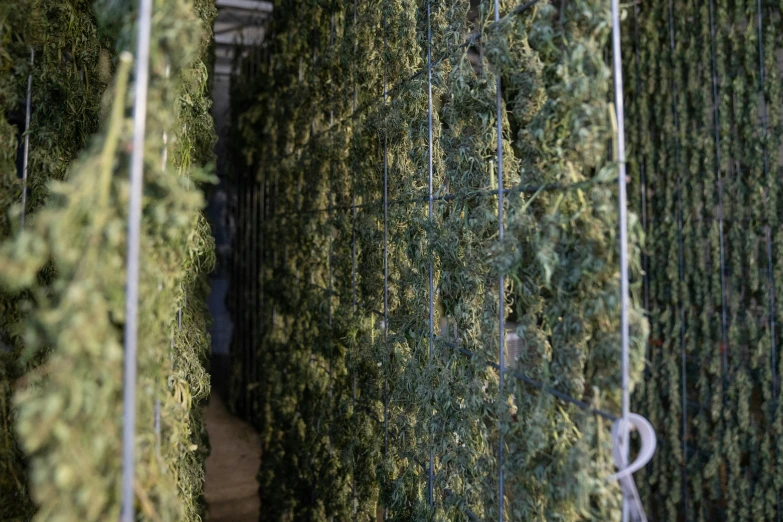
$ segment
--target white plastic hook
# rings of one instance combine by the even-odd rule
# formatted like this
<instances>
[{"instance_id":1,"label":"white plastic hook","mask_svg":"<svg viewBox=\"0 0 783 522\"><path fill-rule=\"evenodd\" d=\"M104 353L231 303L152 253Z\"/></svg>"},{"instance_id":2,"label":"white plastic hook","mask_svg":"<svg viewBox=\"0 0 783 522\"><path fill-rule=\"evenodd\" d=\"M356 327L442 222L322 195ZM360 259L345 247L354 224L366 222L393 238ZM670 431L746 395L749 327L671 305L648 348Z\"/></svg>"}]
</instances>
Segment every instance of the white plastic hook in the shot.
<instances>
[{"instance_id":1,"label":"white plastic hook","mask_svg":"<svg viewBox=\"0 0 783 522\"><path fill-rule=\"evenodd\" d=\"M619 481L624 496L629 504L631 520L639 522L648 522L632 474L644 467L652 458L655 452L657 444L657 437L654 429L649 421L641 415L630 413L627 418L628 427L624 426L625 419L619 419L613 424L611 432L613 443L613 458L619 471L608 478L609 481ZM626 461L627 451L622 447L623 440L631 440L627 437L620 436L627 430L635 430L639 433L641 440L641 448L635 460L629 465Z\"/></svg>"}]
</instances>

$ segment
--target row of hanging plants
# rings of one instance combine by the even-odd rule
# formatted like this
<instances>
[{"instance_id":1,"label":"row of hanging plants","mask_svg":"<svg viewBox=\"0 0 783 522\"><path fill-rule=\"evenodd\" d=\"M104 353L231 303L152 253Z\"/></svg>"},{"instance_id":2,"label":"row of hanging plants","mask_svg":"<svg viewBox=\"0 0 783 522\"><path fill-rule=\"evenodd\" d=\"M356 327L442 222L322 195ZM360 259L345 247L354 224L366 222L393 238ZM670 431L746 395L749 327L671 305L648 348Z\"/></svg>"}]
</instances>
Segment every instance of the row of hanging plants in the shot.
<instances>
[{"instance_id":1,"label":"row of hanging plants","mask_svg":"<svg viewBox=\"0 0 783 522\"><path fill-rule=\"evenodd\" d=\"M32 1L23 1L0 6L0 105L1 150L0 155L0 239L7 240L17 233L21 222L22 183L20 179L28 77L32 74L32 104L31 127L37 131L29 134L28 190L25 209L29 219L47 199L49 181L63 179L69 165L85 146L91 134L97 130L101 96L110 78L111 43L100 34L89 2L59 3ZM13 520L24 520L32 513L23 455L17 441L14 425L16 410L13 405L14 384L37 359L34 355L21 358L24 348L22 319L28 310L24 303L31 296L4 288L0 289L0 333L2 345L0 352L0 410L2 435L0 441L0 516ZM49 280L48 274L42 274L42 280Z\"/></svg>"},{"instance_id":2,"label":"row of hanging plants","mask_svg":"<svg viewBox=\"0 0 783 522\"><path fill-rule=\"evenodd\" d=\"M605 480L613 471L608 421L516 379L518 375L616 414L620 411L619 253L613 106L609 101L612 76L604 57L611 26L608 4L591 0L521 5L503 0L498 24L490 3L377 0L369 2L298 2L276 1L257 77L236 76L232 102L234 183L241 188L256 182L261 188L260 271L234 275L235 317L251 303L243 286L258 277L261 297L257 338L233 341L235 408L249 395L249 419L260 429L263 455L259 476L264 520L368 520L385 513L389 520L491 520L499 517L499 469L505 474L504 517L509 520L620 520L620 489ZM641 288L641 225L630 215L633 302L631 310L632 384L640 380L647 326L637 294ZM506 351L503 393L499 385L499 275L505 275L503 316L520 341ZM498 238L497 78L500 74L505 236ZM428 52L432 61L432 212L429 204L430 174ZM253 227L246 227L234 245L239 260L251 256ZM430 454L434 464L433 507L427 491ZM239 203L236 216L241 225L247 217ZM250 374L241 366L256 360Z\"/></svg>"},{"instance_id":3,"label":"row of hanging plants","mask_svg":"<svg viewBox=\"0 0 783 522\"><path fill-rule=\"evenodd\" d=\"M99 521L117 519L120 509L123 337L125 286L125 259L134 83L132 54L137 36L135 4L101 1L44 2L31 0L0 8L2 135L3 187L1 263L3 370L0 518L7 520ZM209 349L206 275L214 262L213 241L201 210L205 202L200 188L208 181L214 140L206 65L215 10L211 1L154 1L145 159L139 316L136 448L136 510L141 520L200 520L203 515L203 464L209 449L199 404L208 394L209 378L204 367ZM21 117L29 72L32 76L29 177L25 224L20 223L21 182L13 165L24 121Z\"/></svg>"},{"instance_id":4,"label":"row of hanging plants","mask_svg":"<svg viewBox=\"0 0 783 522\"><path fill-rule=\"evenodd\" d=\"M624 45L629 107L630 170L637 205L648 231L645 292L651 319L648 376L636 396L637 409L648 416L658 432L659 449L641 482L649 515L656 520L776 520L780 517L783 480L781 454L780 325L783 282L780 262L780 158L782 94L780 87L781 11L779 3L753 0L688 1L673 6L666 2L643 3L629 14Z\"/></svg>"}]
</instances>

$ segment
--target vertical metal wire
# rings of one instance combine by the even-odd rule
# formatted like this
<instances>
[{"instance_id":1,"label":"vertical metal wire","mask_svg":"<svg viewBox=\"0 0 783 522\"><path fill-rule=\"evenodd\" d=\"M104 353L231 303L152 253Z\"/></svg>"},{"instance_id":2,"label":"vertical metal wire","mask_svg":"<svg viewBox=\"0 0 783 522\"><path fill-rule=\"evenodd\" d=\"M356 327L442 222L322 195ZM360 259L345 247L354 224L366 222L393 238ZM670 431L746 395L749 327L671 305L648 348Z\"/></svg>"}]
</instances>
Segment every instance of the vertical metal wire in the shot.
<instances>
[{"instance_id":1,"label":"vertical metal wire","mask_svg":"<svg viewBox=\"0 0 783 522\"><path fill-rule=\"evenodd\" d=\"M265 288L266 247L266 226L268 214L268 179L265 171L263 174L261 192L261 212L260 235L259 290L259 303L258 303L260 318L266 317L265 312L266 307ZM253 366L254 376L254 381L258 383L259 377L259 373L258 352ZM262 337L264 334L264 327L266 322L262 320L260 327Z\"/></svg>"},{"instance_id":2,"label":"vertical metal wire","mask_svg":"<svg viewBox=\"0 0 783 522\"><path fill-rule=\"evenodd\" d=\"M615 105L617 121L618 202L619 208L621 317L622 400L622 427L620 431L620 438L625 466L629 461L629 428L628 423L630 411L629 345L629 279L628 256L627 208L624 117L623 87L619 0L612 0L611 4L612 14L612 34L614 81L615 89ZM622 511L623 522L627 522L629 517L629 501L623 494Z\"/></svg>"},{"instance_id":3,"label":"vertical metal wire","mask_svg":"<svg viewBox=\"0 0 783 522\"><path fill-rule=\"evenodd\" d=\"M246 352L245 311L245 253L246 217L246 197L244 173L240 172L237 184L237 237L235 255L237 259L236 298L237 306L236 310L237 324L237 355L241 365L240 385L239 394L240 402L243 412L245 411L246 395L244 391L246 387L246 365L245 356Z\"/></svg>"},{"instance_id":4,"label":"vertical metal wire","mask_svg":"<svg viewBox=\"0 0 783 522\"><path fill-rule=\"evenodd\" d=\"M639 35L638 16L639 6L637 2L633 8L634 39L635 61L635 70L636 96L643 96L641 81L641 64L639 40ZM641 202L642 226L645 237L647 237L648 229L646 164L643 158L640 162L640 190ZM643 290L644 308L647 319L650 319L649 284L649 257L646 252L642 252L642 258L644 274L643 281ZM649 336L645 340L645 360L649 362L651 358ZM643 130L641 125L637 124L637 130L639 142L641 143ZM650 364L645 364L645 379L649 378L650 374ZM652 512L652 495L649 495L648 501L650 504L648 507L648 512ZM651 461L648 465L648 470L652 469L653 465ZM648 486L651 471L647 474Z\"/></svg>"},{"instance_id":5,"label":"vertical metal wire","mask_svg":"<svg viewBox=\"0 0 783 522\"><path fill-rule=\"evenodd\" d=\"M244 186L244 215L243 219L245 223L243 248L244 252L243 276L242 280L243 296L242 308L244 321L243 334L243 340L244 348L243 352L244 396L244 405L245 419L249 418L250 410L250 399L249 384L250 378L249 365L249 359L252 343L252 325L251 316L252 312L250 308L251 290L248 285L251 275L252 263L251 259L252 217L252 181L245 173Z\"/></svg>"},{"instance_id":6,"label":"vertical metal wire","mask_svg":"<svg viewBox=\"0 0 783 522\"><path fill-rule=\"evenodd\" d=\"M333 234L328 226L329 236L328 265L328 305L329 325L331 328L333 319L332 301L333 289ZM333 158L330 153L329 166L328 195L328 220L333 220L333 189L332 185L334 173L333 170ZM335 34L336 30L334 13L332 13L330 31L330 47L333 47L335 42ZM334 123L334 110L332 106L330 109L329 130L332 131ZM334 134L331 134L331 149L334 150ZM330 375L330 395L331 393L331 373ZM330 352L330 367L331 365L331 350Z\"/></svg>"},{"instance_id":7,"label":"vertical metal wire","mask_svg":"<svg viewBox=\"0 0 783 522\"><path fill-rule=\"evenodd\" d=\"M383 68L383 94L384 116L384 140L383 149L384 191L383 195L384 217L384 306L383 310L384 314L384 346L387 342L389 325L388 302L388 122L386 113L387 107L387 85L386 68L384 63ZM384 377L384 388L383 392L384 400L384 455L388 455L388 386L387 377ZM387 43L386 32L386 23L385 16L382 22L384 51L386 50ZM388 374L389 369L385 368L386 373ZM389 361L387 357L387 367Z\"/></svg>"},{"instance_id":8,"label":"vertical metal wire","mask_svg":"<svg viewBox=\"0 0 783 522\"><path fill-rule=\"evenodd\" d=\"M354 167L352 170L352 183L351 187L352 193L352 310L355 315L357 308L357 268L356 235L356 191L355 158L353 161ZM356 64L357 46L356 30L357 24L357 0L353 1L353 57L352 64L353 72L352 76L353 88L352 113L356 114L357 104ZM356 483L356 475L355 454L352 479L353 520L356 521L358 514L358 503ZM352 369L352 405L355 410L357 392L357 378L354 367ZM355 129L352 138L355 145Z\"/></svg>"},{"instance_id":9,"label":"vertical metal wire","mask_svg":"<svg viewBox=\"0 0 783 522\"><path fill-rule=\"evenodd\" d=\"M138 21L138 44L136 58L134 122L133 139L130 174L130 194L128 223L126 313L124 340L123 425L122 482L122 522L131 522L135 521L134 504L134 463L136 402L137 346L139 267L145 137L149 65L152 0L141 0Z\"/></svg>"},{"instance_id":10,"label":"vertical metal wire","mask_svg":"<svg viewBox=\"0 0 783 522\"><path fill-rule=\"evenodd\" d=\"M685 337L685 313L682 295L679 296L681 370L682 380L681 394L682 422L682 449L683 455L682 478L682 493L685 522L688 522L688 508L687 435L688 430L687 403L687 383ZM683 230L683 209L681 187L680 154L679 132L680 128L677 105L677 87L676 78L673 74L672 84L673 100L673 112L675 128L675 159L677 170L677 206L678 246L678 275L681 293L683 291L684 279ZM673 61L676 52L672 0L669 0L669 15L670 47Z\"/></svg>"},{"instance_id":11,"label":"vertical metal wire","mask_svg":"<svg viewBox=\"0 0 783 522\"><path fill-rule=\"evenodd\" d=\"M503 177L503 134L501 75L499 68L496 72L497 149L498 212L498 224L499 240L502 241L504 236L503 209L504 204ZM499 400L503 402L504 388L505 358L504 348L505 340L505 288L504 273L499 274ZM499 465L498 469L499 485L499 521L504 522L504 438L502 426L499 425L499 445L498 449ZM494 0L494 20L497 28L500 20L499 9L500 11L499 0ZM499 419L501 425L503 420Z\"/></svg>"},{"instance_id":12,"label":"vertical metal wire","mask_svg":"<svg viewBox=\"0 0 783 522\"><path fill-rule=\"evenodd\" d=\"M32 79L32 68L34 67L35 53L34 49L30 49L30 61L31 71L28 77L26 99L25 131L23 155L22 178L23 182L21 200L21 213L20 220L21 228L24 228L25 220L27 193L28 167L29 153L29 142L31 118Z\"/></svg>"},{"instance_id":13,"label":"vertical metal wire","mask_svg":"<svg viewBox=\"0 0 783 522\"><path fill-rule=\"evenodd\" d=\"M433 218L433 120L432 87L431 32L431 3L427 0L427 53L428 91L428 158L429 180L429 205L428 212L430 228L432 234ZM429 254L429 358L431 362L434 354L434 265L432 244L430 237ZM428 492L429 506L432 511L434 504L434 449L431 440L430 445L428 482Z\"/></svg>"},{"instance_id":14,"label":"vertical metal wire","mask_svg":"<svg viewBox=\"0 0 783 522\"><path fill-rule=\"evenodd\" d=\"M721 293L721 324L722 346L722 368L724 375L728 368L727 356L728 352L727 317L726 279L725 274L725 245L724 222L723 191L723 186L721 162L719 122L720 122L716 55L715 48L716 42L714 20L714 1L710 0L709 6L711 42L712 81L715 143L716 165L716 173L718 185L718 208L720 271Z\"/></svg>"},{"instance_id":15,"label":"vertical metal wire","mask_svg":"<svg viewBox=\"0 0 783 522\"><path fill-rule=\"evenodd\" d=\"M258 225L258 199L259 195L257 178L254 171L251 183L251 210L250 263L249 271L250 273L249 289L250 295L249 312L250 316L250 328L249 349L247 358L248 364L248 420L252 419L253 409L253 384L255 352L257 347L258 335L257 307L258 277L257 267Z\"/></svg>"},{"instance_id":16,"label":"vertical metal wire","mask_svg":"<svg viewBox=\"0 0 783 522\"><path fill-rule=\"evenodd\" d=\"M352 273L352 304L354 313L356 312L357 304L357 263L356 240L356 189L355 184L356 180L355 171L355 159L352 175ZM353 1L353 61L352 65L353 69L353 76L352 74L353 87L352 114L355 114L357 109L357 89L356 78L357 70L356 66L357 44L356 32L357 22L357 5L356 0ZM355 400L355 375L354 377L354 402ZM352 138L355 144L355 129Z\"/></svg>"},{"instance_id":17,"label":"vertical metal wire","mask_svg":"<svg viewBox=\"0 0 783 522\"><path fill-rule=\"evenodd\" d=\"M256 316L258 321L257 330L257 347L253 354L251 372L251 378L254 383L258 383L258 347L263 334L263 328L264 324L261 319L263 317L261 313L263 309L263 279L262 275L263 271L264 233L265 188L265 175L263 180L258 183L258 211L257 234L257 263L255 279L256 287Z\"/></svg>"},{"instance_id":18,"label":"vertical metal wire","mask_svg":"<svg viewBox=\"0 0 783 522\"><path fill-rule=\"evenodd\" d=\"M161 426L161 413L160 408L161 404L159 398L156 398L154 404L154 426L155 440L156 454L160 457L160 448Z\"/></svg>"},{"instance_id":19,"label":"vertical metal wire","mask_svg":"<svg viewBox=\"0 0 783 522\"><path fill-rule=\"evenodd\" d=\"M765 228L765 237L768 263L767 272L769 291L768 302L769 310L770 343L771 353L772 395L772 404L771 411L773 416L777 409L777 396L778 392L777 373L777 358L776 335L774 274L773 269L772 238L770 222L767 222ZM769 172L767 114L765 92L764 41L763 43L762 5L761 0L757 0L757 25L759 45L759 78L760 107L763 138L763 166L767 187L765 191L768 199L772 181ZM780 501L780 490L776 488L776 510L777 520L781 520ZM775 450L777 463L779 451L777 444Z\"/></svg>"},{"instance_id":20,"label":"vertical metal wire","mask_svg":"<svg viewBox=\"0 0 783 522\"><path fill-rule=\"evenodd\" d=\"M328 374L329 384L328 394L329 398L328 425L328 451L330 459L333 455L332 427L333 389L333 335L329 336L329 370ZM327 228L329 235L328 270L328 317L330 330L332 328L333 316L332 300L333 292L333 236L330 224ZM331 147L329 161L328 198L329 212L328 210L327 218L330 222L334 220L333 212L333 189L332 184L334 175L333 166L333 153L335 145L334 134L331 134ZM330 48L334 46L336 28L335 21L334 10L331 15L330 38ZM330 110L329 130L331 131L334 124L334 110L332 106ZM330 515L330 522L332 522L334 517Z\"/></svg>"}]
</instances>

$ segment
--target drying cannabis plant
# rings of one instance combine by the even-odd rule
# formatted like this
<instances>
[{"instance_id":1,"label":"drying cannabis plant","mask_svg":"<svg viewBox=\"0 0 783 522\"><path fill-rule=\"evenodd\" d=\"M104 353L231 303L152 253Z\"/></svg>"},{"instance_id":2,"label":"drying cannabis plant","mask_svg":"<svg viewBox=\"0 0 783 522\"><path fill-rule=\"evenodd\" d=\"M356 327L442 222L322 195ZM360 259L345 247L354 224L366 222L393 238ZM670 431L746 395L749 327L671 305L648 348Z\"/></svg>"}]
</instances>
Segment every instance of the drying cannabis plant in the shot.
<instances>
[{"instance_id":1,"label":"drying cannabis plant","mask_svg":"<svg viewBox=\"0 0 783 522\"><path fill-rule=\"evenodd\" d=\"M33 72L33 119L30 131L30 214L23 231L17 226L18 205L7 213L8 235L0 249L3 291L18 312L3 325L15 349L8 365L3 429L15 427L29 470L27 488L24 473L16 476L20 492L29 491L36 508L16 499L2 504L25 508L14 516L23 521L35 510L35 520L91 521L116 519L119 513L120 449L126 232L131 109L133 103L132 56L123 50L131 48L136 35L134 6L107 0L90 6L88 2L65 3L59 10L50 2L30 2L32 24L43 11L39 32L18 30L7 38L22 48L36 50L37 59L32 68L21 61L24 52L7 53L2 85L10 85L9 105L18 102L24 91L12 86ZM205 276L214 262L213 241L200 210L204 203L199 186L209 179L207 169L214 138L207 87L208 74L202 58L207 54L215 8L206 1L155 1L146 151L140 304L136 495L139 515L146 520L199 520L202 515L203 466L208 447L198 402L208 394L209 379L204 366L209 347ZM101 112L100 132L88 140ZM67 29L80 37L70 40L59 32ZM23 23L8 14L9 23ZM13 406L7 401L13 391Z\"/></svg>"},{"instance_id":2,"label":"drying cannabis plant","mask_svg":"<svg viewBox=\"0 0 783 522\"><path fill-rule=\"evenodd\" d=\"M237 363L233 384L237 411L249 395L249 418L262 432L263 457L259 477L266 504L263 520L362 520L385 511L389 520L497 519L500 465L505 473L506 518L517 520L619 519L620 489L604 480L612 471L608 422L515 379L513 372L615 413L620 405L617 173L611 146L615 130L609 93L612 77L604 59L610 26L609 7L591 0L525 6L503 1L498 24L488 3L377 0L372 2L292 2L278 1L258 78L237 76L233 102L233 175L237 184L257 183L261 191L261 268L245 267L234 278L234 315L252 306L252 294L241 287L248 276L261 279L260 331L242 330L232 347ZM521 340L507 361L503 396L498 387L500 273L505 275L503 313ZM633 382L640 380L647 325L636 298L631 313ZM506 235L498 241L497 124L498 94L501 100ZM246 259L255 246L242 193L238 195L236 257ZM634 289L641 287L640 224L631 218ZM434 509L430 508L428 485L430 453L434 462ZM428 89L432 89L432 143L430 137ZM239 366L257 360L249 375ZM433 209L429 209L431 154ZM503 433L505 461L497 459Z\"/></svg>"},{"instance_id":3,"label":"drying cannabis plant","mask_svg":"<svg viewBox=\"0 0 783 522\"><path fill-rule=\"evenodd\" d=\"M779 225L781 116L780 61L780 4L771 2L711 0L703 2L685 1L674 7L662 1L642 5L630 14L626 31L626 69L633 153L630 173L638 187L636 204L648 228L645 287L651 319L649 375L637 396L637 409L647 415L658 431L659 449L643 483L649 514L657 520L776 520L780 517L783 476L781 464L780 357L781 278Z\"/></svg>"}]
</instances>

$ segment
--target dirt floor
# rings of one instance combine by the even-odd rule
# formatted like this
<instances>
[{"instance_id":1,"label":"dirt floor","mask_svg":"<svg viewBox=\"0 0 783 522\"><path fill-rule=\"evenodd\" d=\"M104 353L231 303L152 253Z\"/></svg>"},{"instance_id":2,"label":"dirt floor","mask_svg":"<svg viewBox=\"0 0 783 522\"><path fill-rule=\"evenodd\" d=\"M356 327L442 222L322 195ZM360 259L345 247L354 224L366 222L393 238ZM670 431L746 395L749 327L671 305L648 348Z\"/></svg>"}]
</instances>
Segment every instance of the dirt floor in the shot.
<instances>
[{"instance_id":1,"label":"dirt floor","mask_svg":"<svg viewBox=\"0 0 783 522\"><path fill-rule=\"evenodd\" d=\"M206 480L205 489L208 506L207 521L212 522L255 522L259 521L260 505L256 476L259 467L260 443L254 430L246 423L229 413L218 394L213 394L205 410L206 423L211 445L211 454L206 461Z\"/></svg>"}]
</instances>

